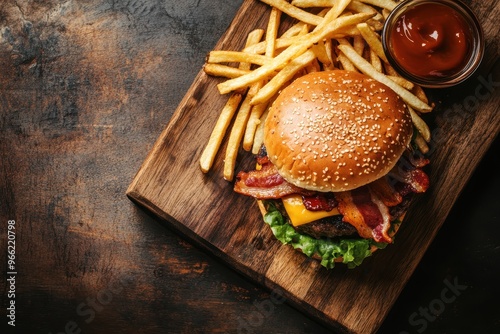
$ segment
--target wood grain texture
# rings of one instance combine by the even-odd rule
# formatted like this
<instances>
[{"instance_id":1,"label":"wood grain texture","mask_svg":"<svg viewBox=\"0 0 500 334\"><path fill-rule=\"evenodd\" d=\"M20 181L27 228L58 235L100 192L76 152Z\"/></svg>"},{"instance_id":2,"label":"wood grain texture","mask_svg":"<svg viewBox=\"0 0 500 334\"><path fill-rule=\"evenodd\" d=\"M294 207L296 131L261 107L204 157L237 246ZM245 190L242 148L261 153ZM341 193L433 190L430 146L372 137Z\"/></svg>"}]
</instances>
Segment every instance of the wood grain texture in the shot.
<instances>
[{"instance_id":1,"label":"wood grain texture","mask_svg":"<svg viewBox=\"0 0 500 334\"><path fill-rule=\"evenodd\" d=\"M199 171L198 159L225 98L218 95L215 85L219 81L200 72L126 193L135 201L171 223L177 229L221 258L239 271L270 288L283 290L287 299L293 304L343 332L372 333L377 330L440 228L469 177L500 130L499 97L497 91L498 75L493 76L494 63L498 60L497 28L493 23L493 14L499 10L495 4L474 3L474 8L483 19L488 43L483 67L476 76L463 85L450 89L430 92L432 101L437 105L435 112L427 118L434 128L430 155L432 162L429 171L432 186L428 193L418 198L411 207L395 244L376 254L356 270L347 270L341 266L329 271L288 247L283 247L272 239L271 231L265 227L253 200L233 194L231 185L221 178L221 156L212 172L204 175ZM230 28L218 43L217 48L239 49L248 31L256 27L263 28L268 9L253 1L245 1ZM238 170L247 169L253 164L251 156L240 151Z\"/></svg>"},{"instance_id":2,"label":"wood grain texture","mask_svg":"<svg viewBox=\"0 0 500 334\"><path fill-rule=\"evenodd\" d=\"M288 333L331 333L332 329L317 321L322 313L302 300L295 304L281 295L282 290L266 288L268 278L251 280L235 271L224 261L185 239L171 225L135 205L125 195L128 186L200 70L206 53L212 49L231 22L242 0L45 0L41 1L1 0L0 5L0 264L6 264L6 221L16 219L16 264L18 271L16 283L16 327L7 326L5 313L8 301L5 266L0 274L1 333ZM500 142L498 138L467 185L444 224L379 330L379 334L424 331L422 324L408 321L410 317L441 295L445 280L457 280L469 287L438 316L430 315L432 320L425 323L425 333L500 333L498 296L500 292L499 198L500 176L490 170L500 170ZM483 73L489 72L498 51L498 1L475 1L489 38L488 53ZM319 279L309 284L295 282L299 298L307 291L330 296L335 293L347 294ZM438 94L443 111L455 104L462 105L471 90L464 88ZM252 243L243 256L247 258L273 240L266 235L251 239L239 232L232 241L241 244ZM214 174L212 178L203 181L215 189L225 189L227 184ZM297 263L297 257L288 257L285 248L272 247L281 257ZM174 165L182 155L174 151L169 161ZM369 277L370 271L360 268L360 280ZM210 107L199 114L217 113L218 109ZM477 107L479 113L490 104L484 101ZM470 130L472 119L459 124ZM304 271L317 269L301 262ZM278 274L272 277L281 282L287 277ZM170 180L173 175L166 173L159 179ZM210 213L213 220L224 221L215 213ZM204 91L198 90L198 99L204 99ZM204 134L208 123L199 127ZM439 174L447 167L436 167ZM320 308L333 307L325 302ZM214 234L225 231L223 225ZM276 260L271 266L281 268Z\"/></svg>"}]
</instances>

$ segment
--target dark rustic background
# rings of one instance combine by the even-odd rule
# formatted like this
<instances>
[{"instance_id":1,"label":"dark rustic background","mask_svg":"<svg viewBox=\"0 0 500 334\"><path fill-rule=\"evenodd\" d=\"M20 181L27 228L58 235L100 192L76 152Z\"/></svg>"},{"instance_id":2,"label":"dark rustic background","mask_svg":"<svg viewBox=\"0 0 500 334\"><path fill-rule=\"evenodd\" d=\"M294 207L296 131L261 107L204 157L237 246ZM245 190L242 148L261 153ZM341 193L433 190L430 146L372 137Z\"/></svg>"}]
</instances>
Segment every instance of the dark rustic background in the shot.
<instances>
[{"instance_id":1,"label":"dark rustic background","mask_svg":"<svg viewBox=\"0 0 500 334\"><path fill-rule=\"evenodd\" d=\"M0 261L3 267L0 286L2 305L1 332L15 332L7 324L6 240L8 220L16 220L16 332L21 333L164 333L223 332L326 333L329 329L283 303L276 291L269 291L239 275L215 258L187 242L163 223L137 207L126 198L125 191L139 167L203 64L205 54L211 49L230 23L242 1L216 0L157 1L153 0L84 0L10 1L0 1ZM494 333L500 330L500 307L497 301L500 291L499 190L500 150L497 139L463 192L448 219L380 330L380 333ZM457 298L435 315L425 313L425 309L439 307L443 289L454 282L466 288L457 292ZM498 52L498 39L490 40L489 56ZM500 12L494 0L490 9ZM497 65L495 78L500 78Z\"/></svg>"}]
</instances>

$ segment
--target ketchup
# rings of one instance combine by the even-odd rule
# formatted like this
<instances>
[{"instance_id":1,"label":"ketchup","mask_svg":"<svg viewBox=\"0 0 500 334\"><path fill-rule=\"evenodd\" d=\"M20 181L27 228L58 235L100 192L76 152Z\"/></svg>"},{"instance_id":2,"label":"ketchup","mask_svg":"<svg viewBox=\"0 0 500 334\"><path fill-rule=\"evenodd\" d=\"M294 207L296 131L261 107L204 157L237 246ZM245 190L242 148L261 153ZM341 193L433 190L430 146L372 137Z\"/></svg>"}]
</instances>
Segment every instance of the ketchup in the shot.
<instances>
[{"instance_id":1,"label":"ketchup","mask_svg":"<svg viewBox=\"0 0 500 334\"><path fill-rule=\"evenodd\" d=\"M415 76L431 79L435 78L451 76L461 71L468 63L472 49L471 41L472 37L470 30L466 22L457 11L447 6L436 3L423 3L410 8L398 18L390 38L393 55L404 69Z\"/></svg>"}]
</instances>

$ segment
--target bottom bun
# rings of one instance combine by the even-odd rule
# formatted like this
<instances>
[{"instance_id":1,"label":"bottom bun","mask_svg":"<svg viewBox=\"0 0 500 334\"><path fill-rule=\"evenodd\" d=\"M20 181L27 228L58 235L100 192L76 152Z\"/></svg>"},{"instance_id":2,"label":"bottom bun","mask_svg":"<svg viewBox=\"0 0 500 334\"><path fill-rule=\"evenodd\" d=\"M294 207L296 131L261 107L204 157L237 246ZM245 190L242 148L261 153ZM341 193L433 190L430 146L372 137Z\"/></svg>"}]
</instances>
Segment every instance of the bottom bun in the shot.
<instances>
[{"instance_id":1,"label":"bottom bun","mask_svg":"<svg viewBox=\"0 0 500 334\"><path fill-rule=\"evenodd\" d=\"M337 262L346 264L350 269L360 265L364 259L370 256L377 250L385 248L388 244L386 243L378 243L372 240L359 237L347 237L327 238L317 239L309 235L301 234L294 229L292 225L288 222L288 218L283 216L276 208L273 203L277 200L257 200L257 203L264 220L270 227L275 237L284 244L291 245L294 249L303 253L307 256L320 261L321 265L329 269L333 268ZM405 214L402 214L400 218L392 222L389 234L393 238L399 229Z\"/></svg>"}]
</instances>

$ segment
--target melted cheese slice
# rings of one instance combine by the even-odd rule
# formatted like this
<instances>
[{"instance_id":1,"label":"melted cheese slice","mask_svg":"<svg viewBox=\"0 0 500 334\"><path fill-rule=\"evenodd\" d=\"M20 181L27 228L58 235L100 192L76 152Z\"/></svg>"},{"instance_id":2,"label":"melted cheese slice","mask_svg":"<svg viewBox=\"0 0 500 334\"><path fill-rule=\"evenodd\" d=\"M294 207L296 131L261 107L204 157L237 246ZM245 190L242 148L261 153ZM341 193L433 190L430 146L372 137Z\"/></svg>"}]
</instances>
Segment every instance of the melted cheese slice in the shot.
<instances>
[{"instance_id":1,"label":"melted cheese slice","mask_svg":"<svg viewBox=\"0 0 500 334\"><path fill-rule=\"evenodd\" d=\"M302 197L299 195L290 195L283 198L282 199L285 209L288 215L293 226L297 226L309 223L319 219L331 216L339 215L341 213L335 208L330 211L313 211L307 210L302 201Z\"/></svg>"}]
</instances>

